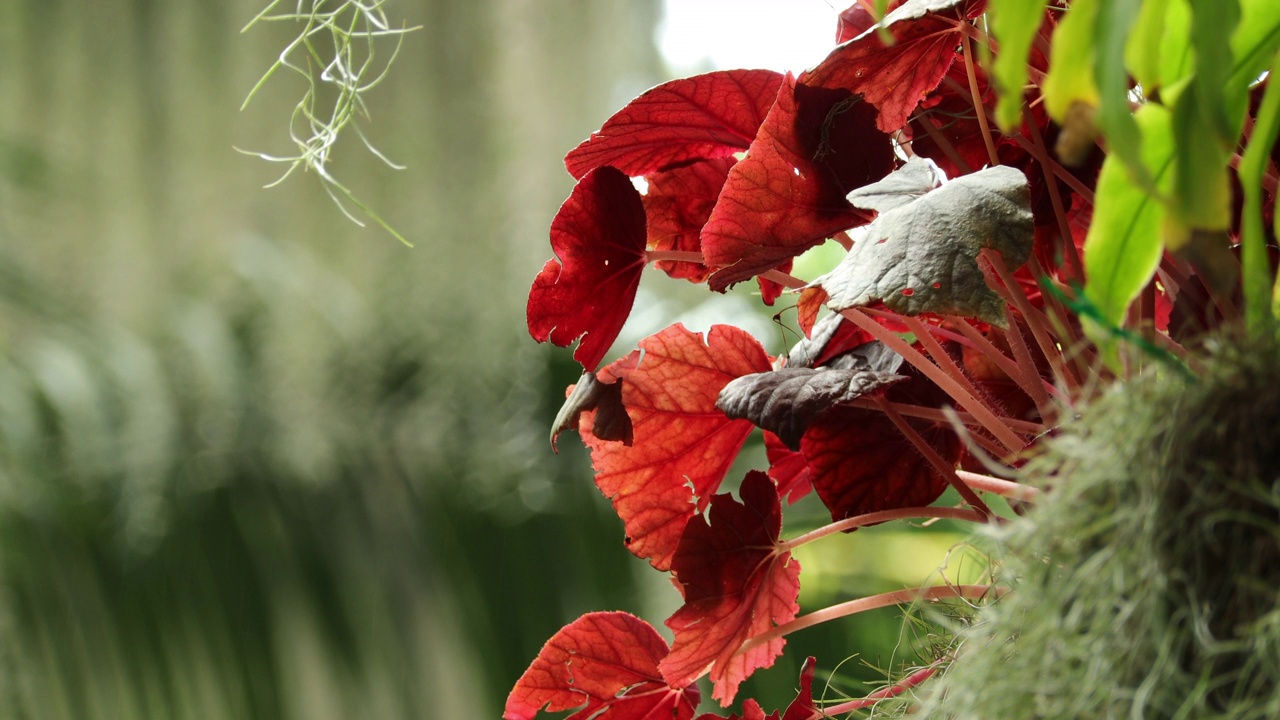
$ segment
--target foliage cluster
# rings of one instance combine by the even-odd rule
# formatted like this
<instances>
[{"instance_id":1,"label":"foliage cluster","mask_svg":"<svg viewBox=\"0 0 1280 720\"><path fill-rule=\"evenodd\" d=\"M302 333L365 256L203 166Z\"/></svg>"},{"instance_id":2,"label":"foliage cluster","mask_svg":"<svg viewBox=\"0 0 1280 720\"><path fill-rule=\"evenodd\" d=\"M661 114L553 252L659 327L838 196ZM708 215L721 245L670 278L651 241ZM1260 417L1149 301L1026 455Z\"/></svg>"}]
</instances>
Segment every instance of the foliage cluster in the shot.
<instances>
[{"instance_id":1,"label":"foliage cluster","mask_svg":"<svg viewBox=\"0 0 1280 720\"><path fill-rule=\"evenodd\" d=\"M506 719L529 720L545 709L587 718L694 717L700 696L695 681L709 677L715 701L728 706L745 678L776 661L790 632L885 604L1000 598L1009 586L940 584L854 599L801 615L797 600L802 572L791 551L836 532L907 518L952 518L991 524L1005 523L987 501L1004 495L1016 511L1041 500L1040 490L1006 480L1101 387L1151 369L1192 382L1203 363L1196 345L1204 332L1244 320L1254 333L1268 332L1274 317L1268 247L1275 243L1276 136L1280 97L1260 81L1280 46L1280 12L1263 0L1108 2L909 0L885 8L866 1L841 12L836 46L820 64L797 76L753 69L716 72L661 84L632 101L564 159L577 184L551 225L552 258L535 279L527 306L532 337L568 347L584 368L552 430L576 429L590 450L596 485L614 503L631 552L672 577L684 603L665 623L675 638L669 646L645 621L622 613L589 613L552 637L507 698ZM743 331L721 324L704 336L673 324L612 363L603 362L632 309L641 275L650 263L672 278L706 284L715 292L754 279L769 306L792 290L801 342L776 357ZM810 695L811 663L783 720L856 712L912 690L951 663L953 650L944 646L926 666L909 669L866 698L818 708ZM832 524L793 538L782 536L783 506L812 491L830 511ZM744 477L737 496L718 492L745 440L762 429L770 467ZM830 238L848 251L837 268L808 280L790 275L793 258ZM933 505L950 487L964 499L960 508ZM741 718L765 718L759 704L747 699Z\"/></svg>"}]
</instances>

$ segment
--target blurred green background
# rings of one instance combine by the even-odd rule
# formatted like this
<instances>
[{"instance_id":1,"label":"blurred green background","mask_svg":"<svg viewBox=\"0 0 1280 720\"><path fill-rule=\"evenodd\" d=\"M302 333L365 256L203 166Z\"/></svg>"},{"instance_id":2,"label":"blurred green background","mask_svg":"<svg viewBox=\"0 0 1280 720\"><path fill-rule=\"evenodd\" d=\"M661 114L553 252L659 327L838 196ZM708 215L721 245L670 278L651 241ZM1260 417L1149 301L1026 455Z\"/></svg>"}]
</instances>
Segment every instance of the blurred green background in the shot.
<instances>
[{"instance_id":1,"label":"blurred green background","mask_svg":"<svg viewBox=\"0 0 1280 720\"><path fill-rule=\"evenodd\" d=\"M371 140L407 170L390 171L350 138L331 166L333 173L417 246L410 250L376 228L361 229L343 217L311 175L264 190L280 169L232 149L288 153L288 114L305 86L285 73L273 78L243 113L244 96L298 30L287 22L238 31L263 8L262 0L7 0L0 4L0 716L16 718L496 718L511 684L554 630L586 611L625 608L658 624L678 601L667 581L625 552L617 520L591 483L586 457L572 437L552 456L545 430L576 371L568 352L537 347L524 330L524 299L532 277L548 256L547 226L572 184L559 159L630 97L667 77L652 39L662 8L658 0L396 0L385 7L393 22L423 26L408 37L387 82L369 94ZM916 566L840 539L806 555L806 606L922 581L950 540L926 542ZM757 687L765 703L786 701L805 651L891 653L898 639L897 624L867 621L813 636ZM670 282L641 297L661 328L696 290ZM752 305L730 295L720 313Z\"/></svg>"}]
</instances>

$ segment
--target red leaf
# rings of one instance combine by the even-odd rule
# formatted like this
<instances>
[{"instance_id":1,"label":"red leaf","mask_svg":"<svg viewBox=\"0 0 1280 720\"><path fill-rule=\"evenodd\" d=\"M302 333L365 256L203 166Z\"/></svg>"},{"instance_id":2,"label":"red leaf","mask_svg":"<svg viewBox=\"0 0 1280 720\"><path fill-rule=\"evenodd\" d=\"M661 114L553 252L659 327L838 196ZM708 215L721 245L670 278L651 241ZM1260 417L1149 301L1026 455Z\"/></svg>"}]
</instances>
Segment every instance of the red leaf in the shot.
<instances>
[{"instance_id":1,"label":"red leaf","mask_svg":"<svg viewBox=\"0 0 1280 720\"><path fill-rule=\"evenodd\" d=\"M837 407L813 422L801 440L801 450L813 473L813 486L835 520L875 511L927 505L940 496L949 485L889 419L879 412L851 407ZM916 375L913 379L890 388L885 394L890 401L937 407L948 401L942 391L923 377ZM930 422L907 418L909 422L944 459L953 463L959 459L963 447L951 430ZM913 375L913 370L904 367L903 371Z\"/></svg>"},{"instance_id":2,"label":"red leaf","mask_svg":"<svg viewBox=\"0 0 1280 720\"><path fill-rule=\"evenodd\" d=\"M894 157L890 137L874 128L874 110L847 90L809 87L788 76L746 157L733 167L702 235L703 252L708 264L726 266L711 277L711 288L720 291L735 283L772 268L818 244L833 233L865 223L869 216L844 199L849 191L878 180L893 169Z\"/></svg>"},{"instance_id":3,"label":"red leaf","mask_svg":"<svg viewBox=\"0 0 1280 720\"><path fill-rule=\"evenodd\" d=\"M715 699L725 706L733 700L739 684L757 669L771 666L786 644L781 637L738 655L738 650L745 641L796 617L800 567L788 552L775 547L781 528L781 506L776 487L766 474L754 470L745 477L740 490L741 504L725 493L713 496L708 517L696 516L688 522L671 566L686 603L665 623L676 634L670 653L658 666L669 683L678 686L692 682L710 665Z\"/></svg>"},{"instance_id":4,"label":"red leaf","mask_svg":"<svg viewBox=\"0 0 1280 720\"><path fill-rule=\"evenodd\" d=\"M714 72L664 83L643 93L614 115L595 133L566 156L565 165L573 177L581 177L594 168L610 165L633 177L644 176L693 161L728 157L747 148L774 100L783 75L770 70L730 70Z\"/></svg>"},{"instance_id":5,"label":"red leaf","mask_svg":"<svg viewBox=\"0 0 1280 720\"><path fill-rule=\"evenodd\" d=\"M721 389L733 378L770 369L769 358L756 340L740 329L722 325L712 327L705 344L701 335L676 324L641 342L642 360L623 379L623 403L633 423L633 445L601 441L588 432L588 415L584 413L579 432L590 449L598 487L610 499L624 524L628 549L660 570L668 570L687 521L700 509L705 508L752 429L750 421L729 419L714 406Z\"/></svg>"},{"instance_id":6,"label":"red leaf","mask_svg":"<svg viewBox=\"0 0 1280 720\"><path fill-rule=\"evenodd\" d=\"M530 333L537 342L549 341L564 348L579 337L583 338L573 356L588 370L595 370L628 317L645 263L645 216L642 201L627 175L606 166L584 176L555 216L551 228L551 245L558 259L549 260L534 281L528 300L527 317Z\"/></svg>"},{"instance_id":7,"label":"red leaf","mask_svg":"<svg viewBox=\"0 0 1280 720\"><path fill-rule=\"evenodd\" d=\"M806 495L812 490L812 471L802 453L790 449L773 433L764 431L764 442L769 468L768 474L775 482L778 488L779 495L787 497L788 503L793 504Z\"/></svg>"},{"instance_id":8,"label":"red leaf","mask_svg":"<svg viewBox=\"0 0 1280 720\"><path fill-rule=\"evenodd\" d=\"M919 109L913 116L910 123L911 136L910 149L916 155L932 159L949 178L954 178L980 169L991 162L987 147L968 87L967 71L962 63L955 63L947 72L948 79L920 103ZM994 106L995 98L994 92L981 68L976 68L979 88L984 105ZM1005 137L992 127L993 144L1008 151L1016 149L1018 153L1025 154L1013 140Z\"/></svg>"},{"instance_id":9,"label":"red leaf","mask_svg":"<svg viewBox=\"0 0 1280 720\"><path fill-rule=\"evenodd\" d=\"M960 40L959 22L963 19L976 17L985 7L985 0L966 0L940 12L927 12L917 17L908 16L894 22L894 13L884 19L895 42L887 47L881 40L879 33L868 33L835 49L817 66L800 78L802 83L827 88L842 88L861 95L879 110L876 126L885 132L892 132L903 127L921 99L936 88L954 61ZM906 6L894 12L909 11Z\"/></svg>"},{"instance_id":10,"label":"red leaf","mask_svg":"<svg viewBox=\"0 0 1280 720\"><path fill-rule=\"evenodd\" d=\"M800 679L800 689L796 698L788 707L785 714L780 717L780 713L776 711L766 717L759 704L753 699L744 700L742 716L731 715L727 718L709 713L698 716L697 720L820 720L829 717L814 705L812 697L812 682L816 660L811 656L806 659L802 669Z\"/></svg>"},{"instance_id":11,"label":"red leaf","mask_svg":"<svg viewBox=\"0 0 1280 720\"><path fill-rule=\"evenodd\" d=\"M733 157L696 163L646 177L649 186L644 201L648 222L647 248L651 250L701 251L700 235L703 225L707 222L731 168L736 161ZM654 264L673 278L682 278L699 283L705 281L712 270L699 263L676 261L659 261Z\"/></svg>"},{"instance_id":12,"label":"red leaf","mask_svg":"<svg viewBox=\"0 0 1280 720\"><path fill-rule=\"evenodd\" d=\"M812 720L825 717L826 713L815 707L812 697L812 684L816 659L810 655L806 660L802 668L800 679L800 689L796 698L787 708L782 720Z\"/></svg>"},{"instance_id":13,"label":"red leaf","mask_svg":"<svg viewBox=\"0 0 1280 720\"><path fill-rule=\"evenodd\" d=\"M875 25L877 19L860 3L856 3L840 13L837 21L836 44L844 43L857 37Z\"/></svg>"},{"instance_id":14,"label":"red leaf","mask_svg":"<svg viewBox=\"0 0 1280 720\"><path fill-rule=\"evenodd\" d=\"M533 662L517 682L507 700L503 717L507 720L530 720L543 710L554 712L577 709L567 720L644 720L650 718L686 720L692 717L699 700L699 690L693 685L680 688L669 686L660 676L658 664L668 651L667 644L652 626L631 615L621 612L597 612L585 615L559 631L549 639Z\"/></svg>"}]
</instances>

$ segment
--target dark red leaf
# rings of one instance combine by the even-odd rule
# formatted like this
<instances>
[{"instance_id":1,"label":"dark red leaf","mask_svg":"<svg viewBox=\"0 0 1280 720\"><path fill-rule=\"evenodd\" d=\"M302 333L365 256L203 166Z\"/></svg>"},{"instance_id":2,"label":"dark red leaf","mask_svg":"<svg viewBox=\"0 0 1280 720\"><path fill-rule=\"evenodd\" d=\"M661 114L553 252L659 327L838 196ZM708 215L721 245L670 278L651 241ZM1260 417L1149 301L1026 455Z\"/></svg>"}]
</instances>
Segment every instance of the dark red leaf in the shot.
<instances>
[{"instance_id":1,"label":"dark red leaf","mask_svg":"<svg viewBox=\"0 0 1280 720\"><path fill-rule=\"evenodd\" d=\"M782 720L813 720L824 717L826 713L819 710L814 704L812 696L812 684L816 659L810 655L803 664L800 679L800 689L795 700L787 708Z\"/></svg>"},{"instance_id":2,"label":"dark red leaf","mask_svg":"<svg viewBox=\"0 0 1280 720\"><path fill-rule=\"evenodd\" d=\"M917 15L910 1L887 16L884 21L895 42L887 47L876 32L867 33L853 41L840 45L818 65L800 79L801 83L827 88L841 88L861 95L878 110L877 126L887 133L902 128L921 100L936 88L956 58L960 37L959 23L964 19L975 17L985 9L985 0L965 0L938 12L923 12Z\"/></svg>"},{"instance_id":3,"label":"dark red leaf","mask_svg":"<svg viewBox=\"0 0 1280 720\"><path fill-rule=\"evenodd\" d=\"M774 100L783 75L770 70L730 70L714 72L664 83L643 93L614 115L595 133L566 156L565 166L574 177L581 177L594 168L612 166L633 177L644 176L693 161L728 157L747 148Z\"/></svg>"},{"instance_id":4,"label":"dark red leaf","mask_svg":"<svg viewBox=\"0 0 1280 720\"><path fill-rule=\"evenodd\" d=\"M573 356L588 370L596 369L629 315L645 263L645 214L640 196L626 175L608 166L588 173L576 186L551 223L551 243L557 259L549 260L535 279L528 298L527 315L529 331L535 340L565 347L581 336L582 340Z\"/></svg>"},{"instance_id":5,"label":"dark red leaf","mask_svg":"<svg viewBox=\"0 0 1280 720\"><path fill-rule=\"evenodd\" d=\"M701 333L692 333L678 323L639 343L643 355L636 367L625 374L622 393L624 406L633 423L634 443L630 446L601 440L584 430L589 414L583 414L582 440L590 447L597 484L624 522L629 550L662 571L668 569L686 523L699 510L705 508L753 427L749 421L729 419L714 406L720 390L733 378L770 369L769 358L756 340L740 329L722 325L712 327L704 344Z\"/></svg>"},{"instance_id":6,"label":"dark red leaf","mask_svg":"<svg viewBox=\"0 0 1280 720\"><path fill-rule=\"evenodd\" d=\"M733 700L739 684L757 669L771 666L786 644L781 637L739 654L742 643L796 617L800 565L776 545L781 528L781 507L777 489L766 474L754 470L745 477L740 490L741 504L725 493L713 496L707 518L697 515L688 522L671 565L686 602L666 623L676 635L670 653L658 666L669 683L678 686L689 684L710 665L710 678L714 684L713 697L725 706Z\"/></svg>"},{"instance_id":7,"label":"dark red leaf","mask_svg":"<svg viewBox=\"0 0 1280 720\"><path fill-rule=\"evenodd\" d=\"M910 123L911 140L909 146L914 154L932 160L950 179L978 170L991 163L990 156L970 91L964 64L957 62L949 69L943 82L921 102ZM976 69L981 99L984 104L994 107L995 95L980 67ZM993 145L1001 147L1007 152L1026 153L1012 139L1004 137L995 128L991 127Z\"/></svg>"},{"instance_id":8,"label":"dark red leaf","mask_svg":"<svg viewBox=\"0 0 1280 720\"><path fill-rule=\"evenodd\" d=\"M723 716L712 713L707 713L698 716L695 720L780 720L778 711L767 716L757 701L753 699L746 699L743 704L743 711L741 715L735 714L731 714L726 718Z\"/></svg>"},{"instance_id":9,"label":"dark red leaf","mask_svg":"<svg viewBox=\"0 0 1280 720\"><path fill-rule=\"evenodd\" d=\"M801 450L813 473L813 486L835 520L875 511L929 505L949 486L892 422L880 412L850 407L838 407L826 413L811 425L801 440ZM938 408L949 401L944 393L925 378L917 375L909 381L891 387L885 394L890 401ZM950 429L931 422L907 418L909 422L944 459L953 463L959 459L963 447ZM914 374L909 367L902 372Z\"/></svg>"},{"instance_id":10,"label":"dark red leaf","mask_svg":"<svg viewBox=\"0 0 1280 720\"><path fill-rule=\"evenodd\" d=\"M530 720L544 710L554 712L576 709L566 720L645 720L654 718L685 720L691 719L699 701L697 686L671 687L662 679L657 665L668 653L667 644L649 624L629 614L621 612L597 612L585 615L562 629L549 639L531 665L520 678L508 697L503 716L506 720Z\"/></svg>"},{"instance_id":11,"label":"dark red leaf","mask_svg":"<svg viewBox=\"0 0 1280 720\"><path fill-rule=\"evenodd\" d=\"M765 431L764 442L769 468L768 474L775 481L780 495L787 497L788 503L793 504L812 490L812 473L807 461L800 452L792 451L773 433Z\"/></svg>"},{"instance_id":12,"label":"dark red leaf","mask_svg":"<svg viewBox=\"0 0 1280 720\"><path fill-rule=\"evenodd\" d=\"M856 3L840 13L837 21L836 44L844 43L857 37L875 25L877 19L860 3Z\"/></svg>"},{"instance_id":13,"label":"dark red leaf","mask_svg":"<svg viewBox=\"0 0 1280 720\"><path fill-rule=\"evenodd\" d=\"M870 215L852 206L844 197L849 191L883 178L895 165L890 137L874 128L874 110L847 90L810 87L797 83L789 74L746 157L733 167L702 235L702 249L708 264L726 267L710 277L711 288L720 290L772 268L810 248L836 232L865 223Z\"/></svg>"},{"instance_id":14,"label":"dark red leaf","mask_svg":"<svg viewBox=\"0 0 1280 720\"><path fill-rule=\"evenodd\" d=\"M777 711L766 717L759 704L753 699L744 700L742 716L734 714L727 718L709 713L698 716L697 720L820 720L829 717L814 705L812 697L812 683L816 659L810 655L806 660L802 668L800 679L800 689L796 698L788 707L784 716Z\"/></svg>"},{"instance_id":15,"label":"dark red leaf","mask_svg":"<svg viewBox=\"0 0 1280 720\"><path fill-rule=\"evenodd\" d=\"M647 248L651 250L701 252L700 235L703 225L707 222L735 159L726 158L700 162L647 176L648 192L643 198L648 220ZM700 283L706 280L712 270L700 263L663 260L654 264L673 278L681 278Z\"/></svg>"},{"instance_id":16,"label":"dark red leaf","mask_svg":"<svg viewBox=\"0 0 1280 720\"><path fill-rule=\"evenodd\" d=\"M758 426L775 434L791 449L798 450L800 439L807 427L825 412L838 405L850 402L865 394L880 390L906 378L895 373L858 369L786 367L780 369L744 376L731 381L721 392L716 405L730 417L748 419Z\"/></svg>"}]
</instances>

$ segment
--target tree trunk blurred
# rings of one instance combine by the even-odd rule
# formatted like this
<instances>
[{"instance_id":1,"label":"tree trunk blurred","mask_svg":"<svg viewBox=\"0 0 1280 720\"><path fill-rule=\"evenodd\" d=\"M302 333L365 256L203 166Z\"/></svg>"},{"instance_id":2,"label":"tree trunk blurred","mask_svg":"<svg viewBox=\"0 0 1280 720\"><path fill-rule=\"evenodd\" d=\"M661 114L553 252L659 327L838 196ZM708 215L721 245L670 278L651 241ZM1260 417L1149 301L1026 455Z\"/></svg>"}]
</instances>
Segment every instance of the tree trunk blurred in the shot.
<instances>
[{"instance_id":1,"label":"tree trunk blurred","mask_svg":"<svg viewBox=\"0 0 1280 720\"><path fill-rule=\"evenodd\" d=\"M493 717L508 687L547 636L578 612L635 602L618 526L578 463L550 463L545 430L558 398L548 390L548 355L529 340L523 323L524 293L549 252L546 227L572 184L559 159L628 98L661 78L651 38L659 11L657 0L393 0L384 7L392 20L415 26L387 80L370 94L369 138L406 171L390 171L348 136L330 168L335 176L415 244L408 249L375 226L361 229L342 216L312 174L263 190L283 170L233 149L289 154L288 115L304 88L297 77L278 72L243 112L242 99L298 29L293 23L267 23L239 32L266 1L11 0L0 6L0 588L0 705L9 716L62 718Z\"/></svg>"}]
</instances>

